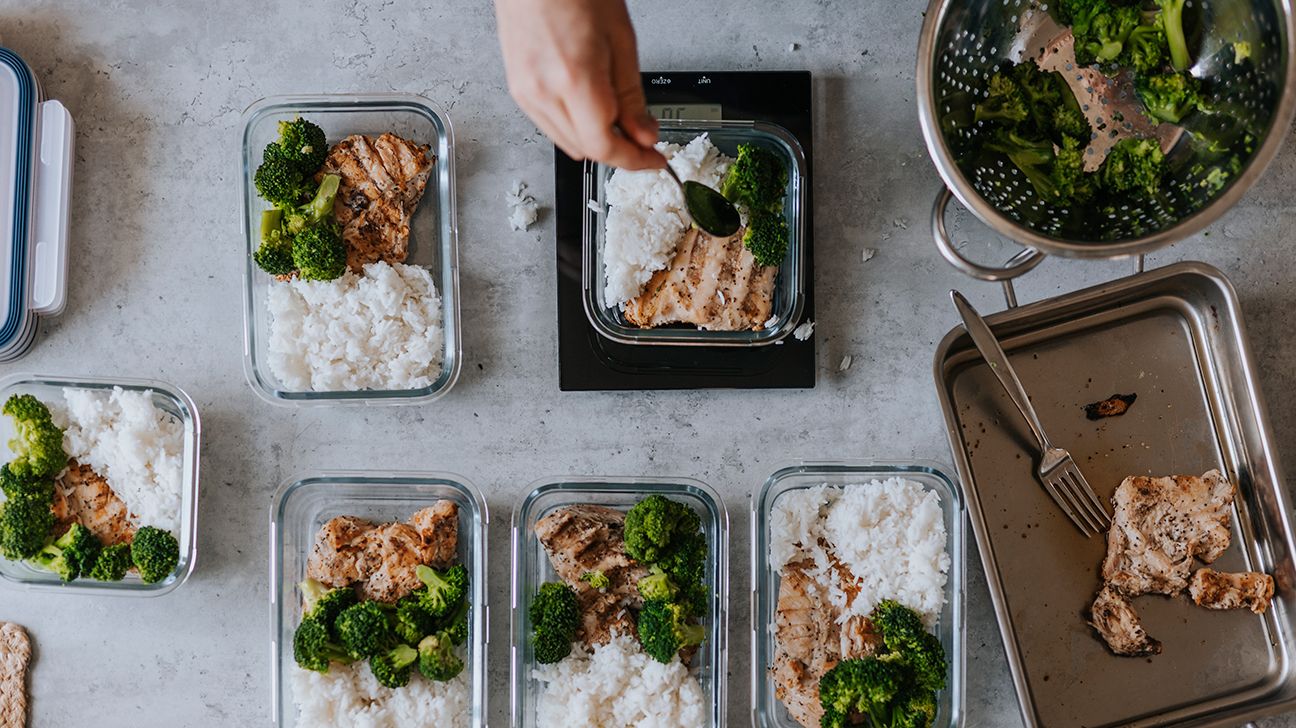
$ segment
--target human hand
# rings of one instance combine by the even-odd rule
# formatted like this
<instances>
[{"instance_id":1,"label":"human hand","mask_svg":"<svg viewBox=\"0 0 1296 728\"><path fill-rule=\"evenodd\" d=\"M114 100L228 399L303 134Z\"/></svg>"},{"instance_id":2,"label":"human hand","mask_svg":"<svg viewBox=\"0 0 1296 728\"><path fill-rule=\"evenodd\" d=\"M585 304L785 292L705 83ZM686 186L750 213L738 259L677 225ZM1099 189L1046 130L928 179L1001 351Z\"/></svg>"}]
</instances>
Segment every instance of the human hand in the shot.
<instances>
[{"instance_id":1,"label":"human hand","mask_svg":"<svg viewBox=\"0 0 1296 728\"><path fill-rule=\"evenodd\" d=\"M648 113L639 75L635 35L624 0L496 0L497 22L510 92L520 107L557 146L573 159L591 159L616 167L628 169L664 168L666 159L652 147L658 139L658 124Z\"/></svg>"}]
</instances>

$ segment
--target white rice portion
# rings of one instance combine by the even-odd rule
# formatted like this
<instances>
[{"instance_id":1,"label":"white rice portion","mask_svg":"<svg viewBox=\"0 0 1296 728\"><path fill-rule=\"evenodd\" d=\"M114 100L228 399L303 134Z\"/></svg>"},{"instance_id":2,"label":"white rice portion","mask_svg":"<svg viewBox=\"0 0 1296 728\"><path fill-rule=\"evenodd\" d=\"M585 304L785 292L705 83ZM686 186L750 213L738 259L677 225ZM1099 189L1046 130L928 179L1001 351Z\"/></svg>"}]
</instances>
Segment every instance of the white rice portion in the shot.
<instances>
[{"instance_id":1,"label":"white rice portion","mask_svg":"<svg viewBox=\"0 0 1296 728\"><path fill-rule=\"evenodd\" d=\"M677 658L667 665L657 662L643 652L634 637L615 634L609 643L595 646L590 654L577 645L570 656L555 664L538 666L533 674L542 684L537 706L537 728L679 728L683 726L705 726L709 721L710 702L698 680Z\"/></svg>"},{"instance_id":2,"label":"white rice portion","mask_svg":"<svg viewBox=\"0 0 1296 728\"><path fill-rule=\"evenodd\" d=\"M134 527L151 526L178 534L182 497L184 451L184 426L181 421L153 404L153 391L125 390L116 386L112 391L68 388L63 390L63 408L56 402L47 402L53 421L64 430L64 448L70 458L88 466L105 479L109 486L127 507L129 520Z\"/></svg>"},{"instance_id":3,"label":"white rice portion","mask_svg":"<svg viewBox=\"0 0 1296 728\"><path fill-rule=\"evenodd\" d=\"M471 717L469 670L465 669L453 680L446 682L434 682L425 679L415 671L408 685L397 689L386 688L377 682L365 661L347 665L333 664L326 675L294 667L290 680L293 699L299 714L297 725L315 728L409 728L417 726L469 726Z\"/></svg>"},{"instance_id":4,"label":"white rice portion","mask_svg":"<svg viewBox=\"0 0 1296 728\"><path fill-rule=\"evenodd\" d=\"M269 287L268 306L271 317L268 346L270 370L291 391L411 390L429 387L441 373L444 340L441 301L430 272L419 266L378 262L365 265L361 276L349 271L333 281L274 281Z\"/></svg>"},{"instance_id":5,"label":"white rice portion","mask_svg":"<svg viewBox=\"0 0 1296 728\"><path fill-rule=\"evenodd\" d=\"M829 600L840 614L840 623L855 615L865 616L883 599L894 599L918 612L929 626L934 625L945 603L944 589L951 562L945 548L946 534L939 495L914 482L896 477L881 481L835 487L826 484L785 493L776 501L770 519L770 560L780 572L789 562L809 558L815 563L811 576L819 583L828 585ZM831 556L842 562L859 585L859 594L847 605L847 596L831 567ZM828 544L828 549L819 545L821 539Z\"/></svg>"},{"instance_id":6,"label":"white rice portion","mask_svg":"<svg viewBox=\"0 0 1296 728\"><path fill-rule=\"evenodd\" d=\"M691 222L679 188L664 170L627 171L618 169L609 177L604 190L608 207L603 255L605 279L604 303L609 306L619 306L638 296L653 273L666 267ZM733 160L719 152L704 133L683 146L661 141L656 146L683 181L693 180L716 188Z\"/></svg>"}]
</instances>

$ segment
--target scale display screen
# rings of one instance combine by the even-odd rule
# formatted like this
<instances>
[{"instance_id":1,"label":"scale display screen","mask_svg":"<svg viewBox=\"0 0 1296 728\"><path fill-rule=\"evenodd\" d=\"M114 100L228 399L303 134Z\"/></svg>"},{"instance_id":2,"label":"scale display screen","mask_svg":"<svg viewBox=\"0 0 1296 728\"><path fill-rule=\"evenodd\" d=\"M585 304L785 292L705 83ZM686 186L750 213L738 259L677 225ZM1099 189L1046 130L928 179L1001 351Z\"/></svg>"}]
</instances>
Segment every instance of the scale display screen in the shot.
<instances>
[{"instance_id":1,"label":"scale display screen","mask_svg":"<svg viewBox=\"0 0 1296 728\"><path fill-rule=\"evenodd\" d=\"M647 106L649 113L659 120L694 120L719 121L723 119L722 108L719 104L695 104L651 104Z\"/></svg>"}]
</instances>

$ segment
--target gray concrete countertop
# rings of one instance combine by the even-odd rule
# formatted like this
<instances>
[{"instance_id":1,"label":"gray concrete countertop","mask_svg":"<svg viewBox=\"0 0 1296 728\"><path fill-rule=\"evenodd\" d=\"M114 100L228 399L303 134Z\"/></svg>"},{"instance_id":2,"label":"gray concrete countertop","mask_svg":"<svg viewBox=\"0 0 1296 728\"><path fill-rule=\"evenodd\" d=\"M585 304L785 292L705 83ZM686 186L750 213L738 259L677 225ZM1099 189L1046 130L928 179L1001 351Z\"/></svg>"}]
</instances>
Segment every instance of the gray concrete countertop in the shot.
<instances>
[{"instance_id":1,"label":"gray concrete countertop","mask_svg":"<svg viewBox=\"0 0 1296 728\"><path fill-rule=\"evenodd\" d=\"M157 377L180 385L196 399L204 424L198 565L190 583L169 597L140 601L0 591L0 618L26 624L38 645L32 680L34 728L145 726L257 726L270 724L267 527L272 492L293 474L320 468L436 469L462 473L484 489L491 511L490 722L508 725L508 530L510 511L537 477L554 474L684 475L702 479L722 492L732 523L729 724L749 725L748 495L787 460L854 457L950 460L930 368L935 345L956 320L945 292L959 286L987 313L1003 306L996 287L967 280L939 259L925 224L939 182L922 144L914 102L913 65L924 2L634 0L645 68L812 70L816 77L815 180L818 387L812 391L565 394L558 392L553 215L548 209L529 233L510 231L503 195L510 178L524 179L544 205L552 205L552 148L507 97L488 0L330 0L316 3L0 0L0 37L32 65L49 96L67 103L78 124L69 302L65 314L44 324L33 352L0 371ZM243 260L237 142L240 111L266 94L400 90L425 95L449 112L457 130L465 372L449 397L419 408L296 410L264 405L243 380L240 290ZM1260 184L1208 232L1151 257L1150 265L1197 258L1221 267L1238 286L1279 452L1296 450L1296 343L1290 311L1296 280L1295 146L1288 145ZM967 726L1017 726L1020 720L977 555L969 553ZM1047 261L1018 288L1024 302L1124 274L1129 264ZM964 212L959 227L974 247L999 248ZM847 353L854 366L837 371Z\"/></svg>"}]
</instances>

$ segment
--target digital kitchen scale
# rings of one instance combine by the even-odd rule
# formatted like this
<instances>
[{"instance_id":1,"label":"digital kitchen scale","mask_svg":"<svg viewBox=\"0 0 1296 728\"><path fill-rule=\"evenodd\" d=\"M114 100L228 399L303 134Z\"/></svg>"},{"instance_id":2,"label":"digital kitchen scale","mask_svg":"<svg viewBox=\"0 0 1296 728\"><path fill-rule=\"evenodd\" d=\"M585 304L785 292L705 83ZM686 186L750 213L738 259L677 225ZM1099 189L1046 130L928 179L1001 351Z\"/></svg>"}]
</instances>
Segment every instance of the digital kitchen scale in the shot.
<instances>
[{"instance_id":1,"label":"digital kitchen scale","mask_svg":"<svg viewBox=\"0 0 1296 728\"><path fill-rule=\"evenodd\" d=\"M587 318L582 304L582 222L585 212L584 165L555 149L556 189L555 197L558 281L559 381L561 391L589 391L722 388L759 389L802 389L815 387L816 373L814 336L802 342L789 336L779 344L748 348L631 345L614 342L596 332ZM650 111L662 119L714 120L727 119L765 121L782 126L798 138L806 157L804 310L802 321L814 321L811 74L806 71L784 72L673 72L641 74Z\"/></svg>"}]
</instances>

